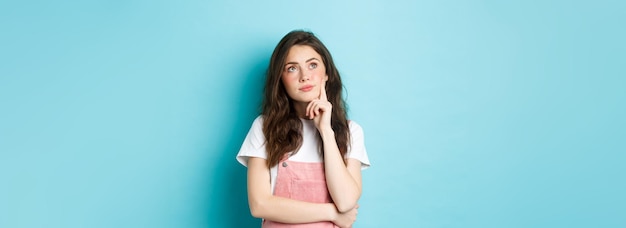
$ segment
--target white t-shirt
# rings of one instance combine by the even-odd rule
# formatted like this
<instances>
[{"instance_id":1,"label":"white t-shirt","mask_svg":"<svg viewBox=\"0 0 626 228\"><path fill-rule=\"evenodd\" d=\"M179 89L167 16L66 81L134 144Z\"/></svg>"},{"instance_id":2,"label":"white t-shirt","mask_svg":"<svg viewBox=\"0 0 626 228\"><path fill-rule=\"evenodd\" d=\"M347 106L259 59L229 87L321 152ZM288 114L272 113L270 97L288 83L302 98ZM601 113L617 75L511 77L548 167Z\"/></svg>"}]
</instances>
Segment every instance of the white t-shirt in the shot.
<instances>
[{"instance_id":1,"label":"white t-shirt","mask_svg":"<svg viewBox=\"0 0 626 228\"><path fill-rule=\"evenodd\" d=\"M246 137L236 158L242 165L247 166L248 158L255 157L267 159L265 144L266 142L262 128L263 124L263 117L259 116L254 121ZM288 160L300 162L323 162L323 156L318 151L320 141L317 137L317 130L314 124L313 120L301 119L303 126L302 138L303 137L301 148L294 155L289 157ZM362 169L368 168L370 164L366 151L364 143L364 137L362 128L355 121L349 121L349 127L351 138L348 148L347 158L352 158L360 161L362 165ZM271 188L273 193L277 172L277 167L275 166L270 168Z\"/></svg>"}]
</instances>

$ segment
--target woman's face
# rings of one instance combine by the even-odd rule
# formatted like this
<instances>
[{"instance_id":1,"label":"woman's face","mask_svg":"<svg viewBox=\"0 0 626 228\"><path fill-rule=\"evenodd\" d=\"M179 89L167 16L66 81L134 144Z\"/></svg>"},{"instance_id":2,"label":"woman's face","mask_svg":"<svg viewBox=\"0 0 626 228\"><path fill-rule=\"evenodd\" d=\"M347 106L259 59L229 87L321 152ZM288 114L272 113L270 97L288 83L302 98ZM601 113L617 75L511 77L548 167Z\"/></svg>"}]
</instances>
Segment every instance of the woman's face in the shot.
<instances>
[{"instance_id":1,"label":"woman's face","mask_svg":"<svg viewBox=\"0 0 626 228\"><path fill-rule=\"evenodd\" d=\"M326 85L324 83L328 78L324 64L321 57L312 47L305 45L296 45L291 47L287 55L283 69L281 78L287 92L290 97L297 102L306 103L319 98L321 85L322 86Z\"/></svg>"}]
</instances>

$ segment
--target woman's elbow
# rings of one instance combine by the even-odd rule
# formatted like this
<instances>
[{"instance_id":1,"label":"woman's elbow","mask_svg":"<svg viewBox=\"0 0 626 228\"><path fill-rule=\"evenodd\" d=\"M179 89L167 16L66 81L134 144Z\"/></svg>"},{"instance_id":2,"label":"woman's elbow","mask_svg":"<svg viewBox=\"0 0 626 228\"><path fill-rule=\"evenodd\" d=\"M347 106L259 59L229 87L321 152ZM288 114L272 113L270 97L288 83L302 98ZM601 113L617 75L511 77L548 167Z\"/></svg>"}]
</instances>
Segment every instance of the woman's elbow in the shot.
<instances>
[{"instance_id":1,"label":"woman's elbow","mask_svg":"<svg viewBox=\"0 0 626 228\"><path fill-rule=\"evenodd\" d=\"M260 202L256 202L250 201L249 203L249 207L251 215L256 218L263 218L265 210L262 203Z\"/></svg>"},{"instance_id":2,"label":"woman's elbow","mask_svg":"<svg viewBox=\"0 0 626 228\"><path fill-rule=\"evenodd\" d=\"M272 196L258 196L250 198L249 199L249 206L251 215L256 218L261 218L265 219L272 214L273 204L274 200L273 202Z\"/></svg>"},{"instance_id":3,"label":"woman's elbow","mask_svg":"<svg viewBox=\"0 0 626 228\"><path fill-rule=\"evenodd\" d=\"M336 202L335 205L339 213L345 213L353 209L357 206L357 204L356 199L355 201L349 202Z\"/></svg>"},{"instance_id":4,"label":"woman's elbow","mask_svg":"<svg viewBox=\"0 0 626 228\"><path fill-rule=\"evenodd\" d=\"M338 211L338 212L343 213L347 212L357 207L359 198L360 198L360 192L354 192L353 194L343 195L343 197L341 197L333 198L334 202L335 205Z\"/></svg>"},{"instance_id":5,"label":"woman's elbow","mask_svg":"<svg viewBox=\"0 0 626 228\"><path fill-rule=\"evenodd\" d=\"M263 217L260 210L256 210L252 208L250 208L251 215L255 218L263 218Z\"/></svg>"}]
</instances>

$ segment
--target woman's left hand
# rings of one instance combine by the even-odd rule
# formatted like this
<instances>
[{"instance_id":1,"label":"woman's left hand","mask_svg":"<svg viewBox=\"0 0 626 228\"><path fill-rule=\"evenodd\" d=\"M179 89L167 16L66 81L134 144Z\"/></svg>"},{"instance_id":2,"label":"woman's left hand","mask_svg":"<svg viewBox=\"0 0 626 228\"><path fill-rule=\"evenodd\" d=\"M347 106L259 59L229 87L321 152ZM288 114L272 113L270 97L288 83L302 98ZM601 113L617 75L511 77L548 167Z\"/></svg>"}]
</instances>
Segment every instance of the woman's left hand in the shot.
<instances>
[{"instance_id":1,"label":"woman's left hand","mask_svg":"<svg viewBox=\"0 0 626 228\"><path fill-rule=\"evenodd\" d=\"M328 101L325 86L327 81L324 81L320 86L320 92L319 99L312 100L308 105L306 109L306 113L309 118L314 120L315 125L320 133L324 130L332 130L331 125L332 104Z\"/></svg>"}]
</instances>

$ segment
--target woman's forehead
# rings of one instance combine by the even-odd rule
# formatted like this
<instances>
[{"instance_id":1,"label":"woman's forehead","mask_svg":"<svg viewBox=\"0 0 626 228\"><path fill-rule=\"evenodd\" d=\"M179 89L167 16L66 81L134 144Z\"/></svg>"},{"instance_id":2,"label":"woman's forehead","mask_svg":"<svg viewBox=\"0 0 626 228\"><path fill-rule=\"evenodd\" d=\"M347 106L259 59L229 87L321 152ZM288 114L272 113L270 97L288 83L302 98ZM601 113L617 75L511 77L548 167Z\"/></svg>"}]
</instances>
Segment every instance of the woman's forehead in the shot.
<instances>
[{"instance_id":1,"label":"woman's forehead","mask_svg":"<svg viewBox=\"0 0 626 228\"><path fill-rule=\"evenodd\" d=\"M286 57L286 62L304 62L311 59L311 58L315 58L321 61L322 59L321 55L310 46L306 45L293 45L289 50Z\"/></svg>"}]
</instances>

